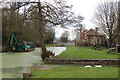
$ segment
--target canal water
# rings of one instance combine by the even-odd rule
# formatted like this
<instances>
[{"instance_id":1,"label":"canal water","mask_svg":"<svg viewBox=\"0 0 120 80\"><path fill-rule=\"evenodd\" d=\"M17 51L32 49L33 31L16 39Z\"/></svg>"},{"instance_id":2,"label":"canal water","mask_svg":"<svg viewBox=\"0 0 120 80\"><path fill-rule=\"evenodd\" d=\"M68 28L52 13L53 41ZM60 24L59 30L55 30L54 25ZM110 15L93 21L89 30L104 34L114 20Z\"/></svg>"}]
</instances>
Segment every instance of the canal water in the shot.
<instances>
[{"instance_id":1,"label":"canal water","mask_svg":"<svg viewBox=\"0 0 120 80\"><path fill-rule=\"evenodd\" d=\"M2 69L2 74L0 76L2 76L2 78L22 78L22 74L28 67L35 66L35 64L39 64L41 66L48 66L46 65L42 62L41 56L40 58L41 53L41 49L40 48L36 48L35 51L29 52L8 52L0 54L0 57L2 54L2 67L1 65L0 69ZM52 51L56 55L60 54L62 51L66 50L66 47L49 47L46 49Z\"/></svg>"}]
</instances>

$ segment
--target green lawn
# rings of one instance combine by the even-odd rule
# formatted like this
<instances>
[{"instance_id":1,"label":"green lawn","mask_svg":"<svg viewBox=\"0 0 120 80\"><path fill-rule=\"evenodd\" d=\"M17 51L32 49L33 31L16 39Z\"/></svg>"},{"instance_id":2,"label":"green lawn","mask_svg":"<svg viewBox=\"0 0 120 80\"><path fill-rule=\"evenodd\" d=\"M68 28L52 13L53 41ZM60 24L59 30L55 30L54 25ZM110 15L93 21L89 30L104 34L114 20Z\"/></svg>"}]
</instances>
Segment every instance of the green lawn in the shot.
<instances>
[{"instance_id":1,"label":"green lawn","mask_svg":"<svg viewBox=\"0 0 120 80\"><path fill-rule=\"evenodd\" d=\"M32 73L32 78L118 78L118 67L98 67L100 68L96 67L98 68L94 67L89 68L81 67L55 67L57 68L53 68L49 70L33 70Z\"/></svg>"},{"instance_id":2,"label":"green lawn","mask_svg":"<svg viewBox=\"0 0 120 80\"><path fill-rule=\"evenodd\" d=\"M57 46L62 44L46 44L44 45L47 47L56 46L57 45Z\"/></svg>"},{"instance_id":3,"label":"green lawn","mask_svg":"<svg viewBox=\"0 0 120 80\"><path fill-rule=\"evenodd\" d=\"M32 78L118 78L118 67L93 67L89 68L81 67L54 67L54 68L47 70L33 70L32 73ZM62 58L77 59L118 59L118 54L107 53L107 50L106 49L100 50L95 50L90 47L73 46L72 46L67 46L67 50L66 50L59 55L54 57Z\"/></svg>"},{"instance_id":4,"label":"green lawn","mask_svg":"<svg viewBox=\"0 0 120 80\"><path fill-rule=\"evenodd\" d=\"M107 49L99 50L95 50L90 47L86 47L76 46L67 46L67 50L63 51L60 55L54 57L60 58L64 58L75 59L118 59L118 55L120 54L114 54L116 53L112 54L114 53L107 53Z\"/></svg>"}]
</instances>

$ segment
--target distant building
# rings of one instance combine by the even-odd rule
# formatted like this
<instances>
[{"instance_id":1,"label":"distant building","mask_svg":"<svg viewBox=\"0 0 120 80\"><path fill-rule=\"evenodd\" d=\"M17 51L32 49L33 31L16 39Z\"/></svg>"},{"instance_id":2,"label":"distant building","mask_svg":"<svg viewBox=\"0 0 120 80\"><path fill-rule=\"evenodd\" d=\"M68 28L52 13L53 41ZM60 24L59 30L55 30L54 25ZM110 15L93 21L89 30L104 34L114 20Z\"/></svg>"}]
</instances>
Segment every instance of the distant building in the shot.
<instances>
[{"instance_id":1,"label":"distant building","mask_svg":"<svg viewBox=\"0 0 120 80\"><path fill-rule=\"evenodd\" d=\"M89 46L101 44L102 36L103 35L99 33L95 30L91 29L89 30L87 30L80 33L79 38L76 44L78 45L85 46Z\"/></svg>"}]
</instances>

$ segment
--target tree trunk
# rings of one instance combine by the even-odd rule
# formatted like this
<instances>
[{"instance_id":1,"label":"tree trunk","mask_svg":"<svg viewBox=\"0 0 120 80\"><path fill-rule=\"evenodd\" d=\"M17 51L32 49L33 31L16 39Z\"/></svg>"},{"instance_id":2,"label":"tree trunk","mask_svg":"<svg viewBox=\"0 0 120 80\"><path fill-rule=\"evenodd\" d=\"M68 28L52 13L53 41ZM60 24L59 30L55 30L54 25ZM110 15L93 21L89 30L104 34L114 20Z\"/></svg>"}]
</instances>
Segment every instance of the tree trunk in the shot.
<instances>
[{"instance_id":1,"label":"tree trunk","mask_svg":"<svg viewBox=\"0 0 120 80\"><path fill-rule=\"evenodd\" d=\"M109 44L111 44L112 43L112 39L110 37L109 39Z\"/></svg>"},{"instance_id":2,"label":"tree trunk","mask_svg":"<svg viewBox=\"0 0 120 80\"><path fill-rule=\"evenodd\" d=\"M110 32L109 37L109 44L111 44L113 42L112 38L112 34Z\"/></svg>"},{"instance_id":3,"label":"tree trunk","mask_svg":"<svg viewBox=\"0 0 120 80\"><path fill-rule=\"evenodd\" d=\"M47 50L44 43L44 39L45 35L44 37L45 31L45 27L44 20L42 14L41 5L40 0L39 0L38 4L38 8L39 12L38 11L39 19L39 29L40 41L40 45L42 49L42 51L41 56L43 60L48 57L53 56L55 55L51 52L49 51L47 51Z\"/></svg>"},{"instance_id":4,"label":"tree trunk","mask_svg":"<svg viewBox=\"0 0 120 80\"><path fill-rule=\"evenodd\" d=\"M40 0L38 3L38 7L39 13L38 11L39 19L39 29L40 41L40 45L42 49L42 54L44 54L48 51L47 50L44 43L44 28L45 28L43 19L42 15L41 6ZM43 57L43 59L44 59L44 58Z\"/></svg>"},{"instance_id":5,"label":"tree trunk","mask_svg":"<svg viewBox=\"0 0 120 80\"><path fill-rule=\"evenodd\" d=\"M118 25L117 26L118 30L117 43L119 46L120 44L120 0L118 3Z\"/></svg>"}]
</instances>

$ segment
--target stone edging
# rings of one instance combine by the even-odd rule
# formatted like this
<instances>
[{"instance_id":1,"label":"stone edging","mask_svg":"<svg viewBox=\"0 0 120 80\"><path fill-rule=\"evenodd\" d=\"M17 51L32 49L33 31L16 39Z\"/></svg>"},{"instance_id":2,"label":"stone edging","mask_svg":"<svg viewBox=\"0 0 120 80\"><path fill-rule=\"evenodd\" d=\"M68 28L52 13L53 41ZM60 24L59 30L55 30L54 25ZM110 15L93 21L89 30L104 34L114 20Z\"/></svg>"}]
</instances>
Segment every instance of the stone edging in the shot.
<instances>
[{"instance_id":1,"label":"stone edging","mask_svg":"<svg viewBox=\"0 0 120 80\"><path fill-rule=\"evenodd\" d=\"M78 64L85 65L87 64L92 65L96 65L98 64L103 65L101 64L106 65L116 65L120 64L120 59L70 59L56 58L46 58L44 61L44 63L51 64Z\"/></svg>"},{"instance_id":2,"label":"stone edging","mask_svg":"<svg viewBox=\"0 0 120 80\"><path fill-rule=\"evenodd\" d=\"M24 73L23 71L23 80L27 80L27 78L31 78L32 76L32 72L31 74L32 70L43 70L48 69L52 69L52 67L28 67L25 71Z\"/></svg>"},{"instance_id":3,"label":"stone edging","mask_svg":"<svg viewBox=\"0 0 120 80\"><path fill-rule=\"evenodd\" d=\"M30 78L32 76L31 71L32 71L31 67L30 67L26 69L24 73L23 71L23 79L26 78Z\"/></svg>"}]
</instances>

